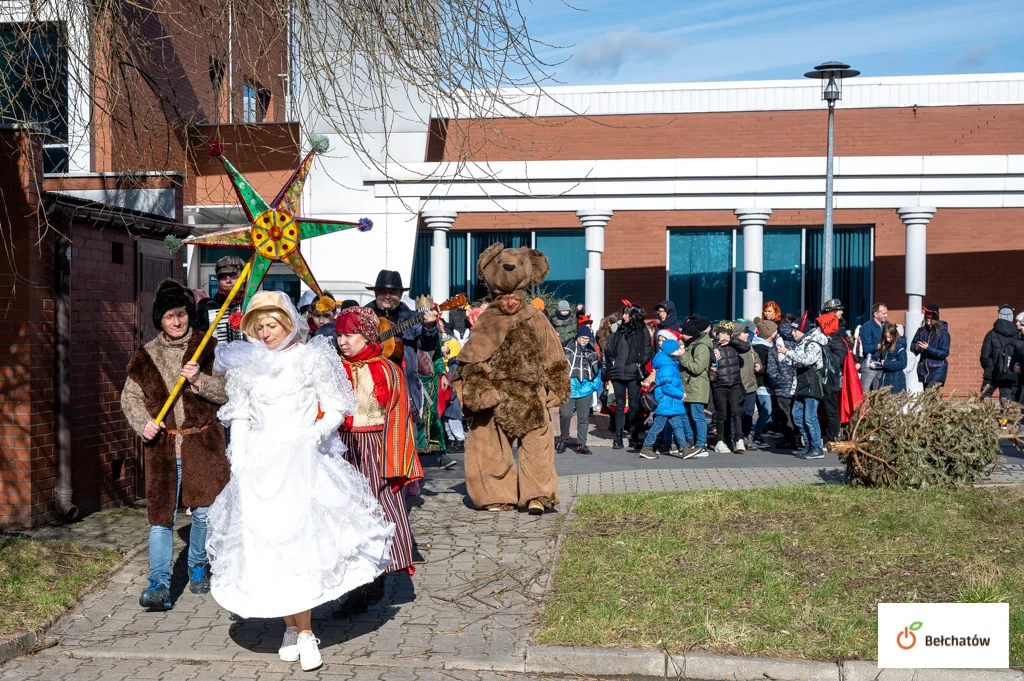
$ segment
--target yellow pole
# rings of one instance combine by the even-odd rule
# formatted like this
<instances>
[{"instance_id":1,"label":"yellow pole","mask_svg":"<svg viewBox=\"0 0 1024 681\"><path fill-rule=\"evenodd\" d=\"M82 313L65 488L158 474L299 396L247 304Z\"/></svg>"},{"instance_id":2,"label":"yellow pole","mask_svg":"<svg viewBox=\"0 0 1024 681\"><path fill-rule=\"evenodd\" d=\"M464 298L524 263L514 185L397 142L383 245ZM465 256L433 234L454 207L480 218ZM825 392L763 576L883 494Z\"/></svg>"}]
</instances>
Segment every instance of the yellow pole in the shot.
<instances>
[{"instance_id":1,"label":"yellow pole","mask_svg":"<svg viewBox=\"0 0 1024 681\"><path fill-rule=\"evenodd\" d=\"M190 361L198 361L216 328L243 283L247 280L252 264L251 259L243 269L214 320L210 325L203 339L193 355ZM181 376L178 380L158 415L154 420L158 426L162 424L163 420L173 405L180 393L186 381L185 377Z\"/></svg>"}]
</instances>

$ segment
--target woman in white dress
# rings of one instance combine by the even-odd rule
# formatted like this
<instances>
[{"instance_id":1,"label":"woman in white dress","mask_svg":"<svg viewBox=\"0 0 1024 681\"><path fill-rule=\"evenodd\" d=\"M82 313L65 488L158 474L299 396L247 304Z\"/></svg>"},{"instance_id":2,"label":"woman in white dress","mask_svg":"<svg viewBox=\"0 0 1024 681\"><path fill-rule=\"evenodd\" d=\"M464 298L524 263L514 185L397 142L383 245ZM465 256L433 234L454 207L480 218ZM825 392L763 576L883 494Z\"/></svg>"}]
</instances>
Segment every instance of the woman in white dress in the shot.
<instances>
[{"instance_id":1,"label":"woman in white dress","mask_svg":"<svg viewBox=\"0 0 1024 681\"><path fill-rule=\"evenodd\" d=\"M282 661L301 661L302 670L317 669L323 663L311 627L311 609L369 583L387 569L394 526L386 520L377 501L370 495L367 480L341 456L345 450L336 432L345 415L353 413L355 405L351 384L342 370L329 338L315 338L304 344L308 328L284 293L268 291L254 295L239 326L248 339L217 346L215 369L227 372L228 401L218 415L230 428L231 479L209 510L207 547L212 569L212 595L222 607L242 617L283 617L287 628L279 653Z\"/></svg>"}]
</instances>

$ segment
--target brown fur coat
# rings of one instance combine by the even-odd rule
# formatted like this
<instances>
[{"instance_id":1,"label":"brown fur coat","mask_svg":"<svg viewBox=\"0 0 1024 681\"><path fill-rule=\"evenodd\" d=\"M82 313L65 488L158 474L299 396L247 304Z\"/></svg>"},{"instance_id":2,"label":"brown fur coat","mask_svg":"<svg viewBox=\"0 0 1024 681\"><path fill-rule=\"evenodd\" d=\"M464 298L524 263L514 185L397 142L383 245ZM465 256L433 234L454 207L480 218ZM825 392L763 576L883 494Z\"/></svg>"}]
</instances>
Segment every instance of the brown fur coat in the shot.
<instances>
[{"instance_id":1,"label":"brown fur coat","mask_svg":"<svg viewBox=\"0 0 1024 681\"><path fill-rule=\"evenodd\" d=\"M548 418L547 409L565 403L571 394L569 367L554 330L540 310L524 304L514 316L504 315L493 305L480 317L465 347L459 356L459 366L454 385L462 406L471 413L493 408L495 420L504 432L516 439L543 425ZM474 345L486 348L483 353L476 353ZM494 335L504 335L499 343ZM490 354L486 352L492 347L496 348ZM478 354L488 355L481 359Z\"/></svg>"},{"instance_id":2,"label":"brown fur coat","mask_svg":"<svg viewBox=\"0 0 1024 681\"><path fill-rule=\"evenodd\" d=\"M185 415L183 423L178 424L177 409L171 409L163 421L169 430L197 428L205 428L198 433L185 435L160 434L155 440L145 443L145 477L149 520L152 525L171 526L176 505L176 488L177 480L175 440L181 438L182 483L181 500L186 507L208 507L227 483L230 476L230 466L225 453L225 431L217 419L219 405L187 387L180 396ZM154 419L171 392L146 344L136 351L127 367L128 377L141 388L146 412ZM216 340L212 338L199 361L201 373L212 377ZM191 357L202 338L201 334L193 333L185 349L185 358Z\"/></svg>"}]
</instances>

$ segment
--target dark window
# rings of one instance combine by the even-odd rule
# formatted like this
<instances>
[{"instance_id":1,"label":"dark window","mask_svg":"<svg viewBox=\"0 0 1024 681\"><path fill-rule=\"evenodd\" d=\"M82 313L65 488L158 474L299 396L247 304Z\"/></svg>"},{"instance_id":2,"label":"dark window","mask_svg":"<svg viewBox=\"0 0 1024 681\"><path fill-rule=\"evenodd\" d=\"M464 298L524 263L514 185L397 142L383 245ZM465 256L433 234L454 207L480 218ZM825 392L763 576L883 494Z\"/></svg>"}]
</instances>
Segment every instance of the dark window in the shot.
<instances>
[{"instance_id":1,"label":"dark window","mask_svg":"<svg viewBox=\"0 0 1024 681\"><path fill-rule=\"evenodd\" d=\"M34 124L45 132L44 172L62 172L67 170L68 118L68 59L66 41L62 28L57 23L0 23L0 124Z\"/></svg>"},{"instance_id":2,"label":"dark window","mask_svg":"<svg viewBox=\"0 0 1024 681\"><path fill-rule=\"evenodd\" d=\"M111 262L114 264L124 264L124 260L123 243L119 242L112 242L111 247Z\"/></svg>"},{"instance_id":3,"label":"dark window","mask_svg":"<svg viewBox=\"0 0 1024 681\"><path fill-rule=\"evenodd\" d=\"M262 88L247 79L243 82L243 123L256 123L265 121L270 107L271 93L268 89Z\"/></svg>"}]
</instances>

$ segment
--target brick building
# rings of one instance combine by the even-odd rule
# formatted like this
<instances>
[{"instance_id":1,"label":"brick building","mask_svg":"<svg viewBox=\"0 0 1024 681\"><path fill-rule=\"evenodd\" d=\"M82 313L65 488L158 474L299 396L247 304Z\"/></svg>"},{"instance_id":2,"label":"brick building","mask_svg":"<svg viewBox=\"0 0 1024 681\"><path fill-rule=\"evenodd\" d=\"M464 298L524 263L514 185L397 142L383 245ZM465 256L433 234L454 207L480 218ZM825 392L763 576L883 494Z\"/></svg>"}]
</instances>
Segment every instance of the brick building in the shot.
<instances>
[{"instance_id":1,"label":"brick building","mask_svg":"<svg viewBox=\"0 0 1024 681\"><path fill-rule=\"evenodd\" d=\"M521 99L520 112L531 114L470 121L433 117L419 163L410 161L386 177L368 171L364 184L376 197L418 208L419 226L411 268L414 293L430 291L437 300L465 290L475 299L485 294L475 276L476 255L492 242L541 247L553 261L548 286L599 317L616 309L624 297L651 309L658 300L673 299L682 316L696 311L712 318L753 317L765 300L776 300L786 312L816 311L820 304L827 112L816 81L780 81L557 88ZM921 318L919 301L939 303L952 336L948 390L977 390L981 379L980 346L1002 302L1024 310L1024 275L1018 266L1024 242L1024 73L856 79L847 82L835 116L834 294L842 299L854 321L864 319L875 300L889 304L890 318L916 328ZM908 256L927 276L907 282Z\"/></svg>"},{"instance_id":2,"label":"brick building","mask_svg":"<svg viewBox=\"0 0 1024 681\"><path fill-rule=\"evenodd\" d=\"M298 125L289 121L287 41L282 30L259 33L257 24L221 25L226 16L203 16L201 3L166 0L145 11L136 3L123 3L135 31L146 38L135 51L148 76L125 79L115 93L103 90L111 81L74 72L92 63L98 74L106 74L100 33L84 41L80 26L68 26L68 16L18 16L28 5L0 8L0 58L10 61L3 74L36 74L17 86L30 88L34 127L0 119L0 235L5 245L0 276L0 527L28 526L119 505L145 496L141 446L120 412L120 393L131 352L154 334L150 314L153 292L162 278L184 278L183 253L171 254L162 243L165 236L186 237L198 221L216 229L236 199L219 163L205 154L211 139L223 140L227 153L258 190L273 196L298 163ZM203 40L220 34L232 40Z\"/></svg>"}]
</instances>

